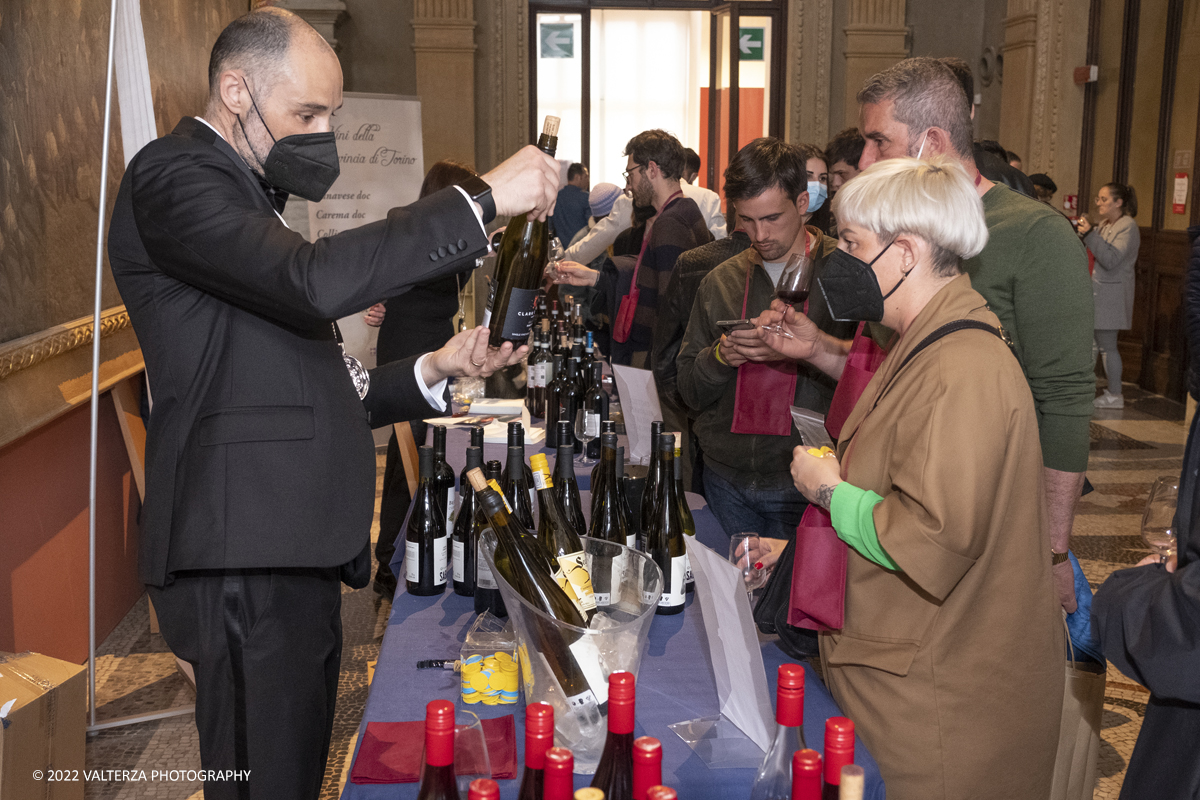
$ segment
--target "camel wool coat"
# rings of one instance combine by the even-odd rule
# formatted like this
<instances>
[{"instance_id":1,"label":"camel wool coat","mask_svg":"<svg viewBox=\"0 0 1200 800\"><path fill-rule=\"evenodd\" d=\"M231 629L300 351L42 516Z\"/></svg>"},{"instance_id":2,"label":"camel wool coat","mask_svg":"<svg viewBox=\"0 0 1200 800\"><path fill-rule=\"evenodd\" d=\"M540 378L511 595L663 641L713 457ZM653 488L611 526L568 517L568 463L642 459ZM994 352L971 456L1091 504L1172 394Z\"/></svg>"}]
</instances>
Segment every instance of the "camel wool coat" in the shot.
<instances>
[{"instance_id":1,"label":"camel wool coat","mask_svg":"<svg viewBox=\"0 0 1200 800\"><path fill-rule=\"evenodd\" d=\"M884 497L872 512L879 542L903 572L888 571L850 550L843 629L821 635L821 655L829 688L880 766L890 800L1038 800L1049 795L1057 746L1065 673L1065 638L1061 607L1052 582L1049 539L1043 517L1042 459L1032 396L1015 356L997 336L982 330L959 330L926 347L899 373L901 362L922 339L946 323L966 318L999 325L965 274L940 289L896 343L848 417L838 449L845 481Z\"/></svg>"}]
</instances>

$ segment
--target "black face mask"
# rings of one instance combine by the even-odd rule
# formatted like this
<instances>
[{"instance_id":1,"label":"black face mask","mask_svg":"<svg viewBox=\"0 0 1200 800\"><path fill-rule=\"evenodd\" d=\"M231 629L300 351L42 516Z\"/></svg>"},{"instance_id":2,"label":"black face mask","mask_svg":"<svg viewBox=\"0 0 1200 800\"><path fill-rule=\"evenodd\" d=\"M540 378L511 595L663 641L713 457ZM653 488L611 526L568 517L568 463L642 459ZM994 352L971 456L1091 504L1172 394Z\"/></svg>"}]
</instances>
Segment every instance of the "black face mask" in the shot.
<instances>
[{"instance_id":1,"label":"black face mask","mask_svg":"<svg viewBox=\"0 0 1200 800\"><path fill-rule=\"evenodd\" d=\"M265 179L274 187L313 202L320 202L340 174L340 164L334 132L294 134L277 141L266 124L251 94L252 105L274 143L263 164ZM238 119L245 137L244 125L239 114Z\"/></svg>"},{"instance_id":2,"label":"black face mask","mask_svg":"<svg viewBox=\"0 0 1200 800\"><path fill-rule=\"evenodd\" d=\"M818 280L833 318L838 321L881 321L884 314L884 301L896 291L911 271L903 273L902 277L886 295L882 293L878 280L871 266L891 247L889 243L871 262L867 263L843 250L837 248L827 259Z\"/></svg>"}]
</instances>

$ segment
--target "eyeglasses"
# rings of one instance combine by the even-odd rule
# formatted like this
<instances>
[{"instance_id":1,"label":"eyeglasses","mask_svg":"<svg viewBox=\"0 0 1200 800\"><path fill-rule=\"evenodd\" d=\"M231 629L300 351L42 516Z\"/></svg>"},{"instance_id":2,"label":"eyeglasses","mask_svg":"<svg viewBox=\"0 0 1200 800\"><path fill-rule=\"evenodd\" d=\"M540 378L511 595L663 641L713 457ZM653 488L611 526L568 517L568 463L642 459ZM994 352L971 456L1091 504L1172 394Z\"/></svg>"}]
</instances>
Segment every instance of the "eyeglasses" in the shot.
<instances>
[{"instance_id":1,"label":"eyeglasses","mask_svg":"<svg viewBox=\"0 0 1200 800\"><path fill-rule=\"evenodd\" d=\"M630 181L633 173L640 169L644 169L647 165L641 165L639 164L631 169L627 170L622 173L623 177L627 183Z\"/></svg>"}]
</instances>

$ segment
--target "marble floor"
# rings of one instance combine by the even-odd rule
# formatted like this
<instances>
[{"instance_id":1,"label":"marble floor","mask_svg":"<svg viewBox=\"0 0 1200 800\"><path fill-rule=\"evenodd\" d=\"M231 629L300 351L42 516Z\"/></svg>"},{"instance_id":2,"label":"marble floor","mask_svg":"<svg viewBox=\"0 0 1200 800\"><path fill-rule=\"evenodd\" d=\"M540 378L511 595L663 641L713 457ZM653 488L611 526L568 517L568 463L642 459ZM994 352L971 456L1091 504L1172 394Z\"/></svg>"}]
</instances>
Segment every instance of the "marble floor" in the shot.
<instances>
[{"instance_id":1,"label":"marble floor","mask_svg":"<svg viewBox=\"0 0 1200 800\"><path fill-rule=\"evenodd\" d=\"M1113 571L1135 563L1148 552L1139 536L1140 515L1151 483L1158 475L1179 475L1185 435L1183 406L1127 386L1125 410L1096 412L1093 419L1089 478L1096 490L1081 500L1075 524L1072 545L1094 589ZM147 603L144 597L102 645L97 656L98 720L149 713L193 703L194 693L159 635L150 633ZM338 798L347 771L357 729L366 700L370 671L377 656L390 605L369 589L354 591L343 588L344 651L333 740L321 798ZM198 738L191 714L105 731L88 738L87 768L103 770L199 769ZM1139 732L1148 691L1110 666L1106 690L1098 784L1094 796L1098 800L1115 800L1121 788L1126 762ZM203 795L200 785L186 782L115 781L87 784L86 798L121 800L156 798L163 800L199 800ZM382 478L383 451L377 455L378 475Z\"/></svg>"}]
</instances>

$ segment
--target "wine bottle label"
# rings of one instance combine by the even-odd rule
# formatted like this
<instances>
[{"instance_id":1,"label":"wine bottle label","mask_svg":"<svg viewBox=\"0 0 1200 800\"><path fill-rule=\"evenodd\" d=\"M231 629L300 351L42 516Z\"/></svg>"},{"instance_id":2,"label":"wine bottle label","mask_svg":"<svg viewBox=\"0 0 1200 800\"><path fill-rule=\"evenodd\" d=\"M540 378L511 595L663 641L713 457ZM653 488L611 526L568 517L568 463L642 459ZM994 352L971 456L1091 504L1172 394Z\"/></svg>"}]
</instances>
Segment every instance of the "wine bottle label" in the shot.
<instances>
[{"instance_id":1,"label":"wine bottle label","mask_svg":"<svg viewBox=\"0 0 1200 800\"><path fill-rule=\"evenodd\" d=\"M626 536L625 545L632 549L638 549L638 544L639 538L637 534L630 534Z\"/></svg>"},{"instance_id":2,"label":"wine bottle label","mask_svg":"<svg viewBox=\"0 0 1200 800\"><path fill-rule=\"evenodd\" d=\"M453 531L454 513L455 504L457 497L456 488L450 487L447 493L447 501L445 510L446 530L447 535L452 535Z\"/></svg>"},{"instance_id":3,"label":"wine bottle label","mask_svg":"<svg viewBox=\"0 0 1200 800\"><path fill-rule=\"evenodd\" d=\"M686 561L686 555L671 558L669 582L664 588L659 600L658 607L664 607L673 608L684 604L686 595L685 588L685 580L687 568Z\"/></svg>"},{"instance_id":4,"label":"wine bottle label","mask_svg":"<svg viewBox=\"0 0 1200 800\"><path fill-rule=\"evenodd\" d=\"M527 383L528 388L546 388L546 366L543 361L542 363L529 365Z\"/></svg>"},{"instance_id":5,"label":"wine bottle label","mask_svg":"<svg viewBox=\"0 0 1200 800\"><path fill-rule=\"evenodd\" d=\"M413 583L418 583L420 578L419 571L419 542L411 541L406 540L405 559L405 575L406 581Z\"/></svg>"},{"instance_id":6,"label":"wine bottle label","mask_svg":"<svg viewBox=\"0 0 1200 800\"><path fill-rule=\"evenodd\" d=\"M595 592L593 595L595 602L598 607L603 607L611 605L611 594L608 592Z\"/></svg>"},{"instance_id":7,"label":"wine bottle label","mask_svg":"<svg viewBox=\"0 0 1200 800\"><path fill-rule=\"evenodd\" d=\"M586 565L586 557L583 551L557 557L560 568L555 574L565 592L571 597L582 613L596 609L597 603L594 594L590 575Z\"/></svg>"},{"instance_id":8,"label":"wine bottle label","mask_svg":"<svg viewBox=\"0 0 1200 800\"><path fill-rule=\"evenodd\" d=\"M532 326L535 313L534 307L538 292L536 289L528 290L513 288L510 293L509 302L505 318L501 323L501 338L511 341L515 344L523 343L528 337ZM485 314L485 321L490 322L489 318Z\"/></svg>"},{"instance_id":9,"label":"wine bottle label","mask_svg":"<svg viewBox=\"0 0 1200 800\"><path fill-rule=\"evenodd\" d=\"M594 439L600 437L600 432L601 416L599 412L589 411L585 411L585 430L584 434L587 439Z\"/></svg>"},{"instance_id":10,"label":"wine bottle label","mask_svg":"<svg viewBox=\"0 0 1200 800\"><path fill-rule=\"evenodd\" d=\"M448 553L448 545L449 537L442 536L435 539L433 543L434 563L434 584L445 584L447 579Z\"/></svg>"},{"instance_id":11,"label":"wine bottle label","mask_svg":"<svg viewBox=\"0 0 1200 800\"><path fill-rule=\"evenodd\" d=\"M686 583L690 584L694 582L694 577L691 564L690 563L690 558L686 555L684 556L686 568Z\"/></svg>"},{"instance_id":12,"label":"wine bottle label","mask_svg":"<svg viewBox=\"0 0 1200 800\"><path fill-rule=\"evenodd\" d=\"M452 558L453 580L458 583L462 583L465 579L464 560L464 542L455 539L452 544Z\"/></svg>"},{"instance_id":13,"label":"wine bottle label","mask_svg":"<svg viewBox=\"0 0 1200 800\"><path fill-rule=\"evenodd\" d=\"M537 469L533 470L533 478L535 490L540 490L549 488L553 488L553 483L550 474Z\"/></svg>"},{"instance_id":14,"label":"wine bottle label","mask_svg":"<svg viewBox=\"0 0 1200 800\"><path fill-rule=\"evenodd\" d=\"M476 584L477 588L486 589L497 589L498 587L489 565L484 556L482 548L482 544L478 544L476 552Z\"/></svg>"},{"instance_id":15,"label":"wine bottle label","mask_svg":"<svg viewBox=\"0 0 1200 800\"><path fill-rule=\"evenodd\" d=\"M489 305L485 310L482 322L482 326L486 328L490 328L490 323L492 315L492 308L490 302L491 298L489 298Z\"/></svg>"},{"instance_id":16,"label":"wine bottle label","mask_svg":"<svg viewBox=\"0 0 1200 800\"><path fill-rule=\"evenodd\" d=\"M592 706L599 706L596 696L591 690L586 690L578 694L567 698L568 705L572 708L580 709Z\"/></svg>"},{"instance_id":17,"label":"wine bottle label","mask_svg":"<svg viewBox=\"0 0 1200 800\"><path fill-rule=\"evenodd\" d=\"M608 683L601 667L601 655L593 637L585 635L569 645L569 648L588 683L595 700L600 706L608 702ZM572 699L568 697L568 702L574 706Z\"/></svg>"}]
</instances>

